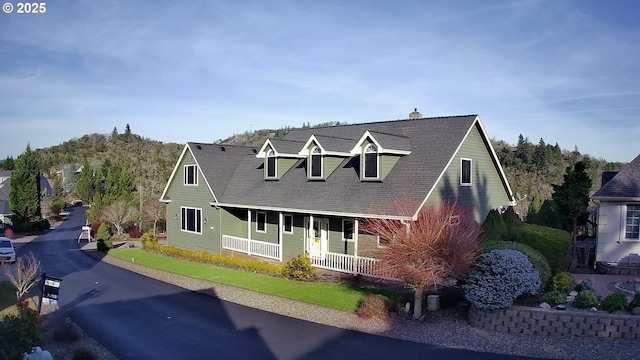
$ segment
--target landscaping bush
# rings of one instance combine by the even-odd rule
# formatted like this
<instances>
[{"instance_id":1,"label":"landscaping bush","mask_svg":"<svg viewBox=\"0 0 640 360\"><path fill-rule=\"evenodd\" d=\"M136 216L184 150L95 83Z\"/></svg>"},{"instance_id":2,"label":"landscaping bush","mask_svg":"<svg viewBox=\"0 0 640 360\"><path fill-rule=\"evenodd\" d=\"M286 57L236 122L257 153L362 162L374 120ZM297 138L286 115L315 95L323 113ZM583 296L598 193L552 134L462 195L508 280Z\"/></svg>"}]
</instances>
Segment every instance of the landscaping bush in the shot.
<instances>
[{"instance_id":1,"label":"landscaping bush","mask_svg":"<svg viewBox=\"0 0 640 360\"><path fill-rule=\"evenodd\" d=\"M14 233L12 229L13 228L5 228L4 231L4 236L10 239L13 239L14 237Z\"/></svg>"},{"instance_id":2,"label":"landscaping bush","mask_svg":"<svg viewBox=\"0 0 640 360\"><path fill-rule=\"evenodd\" d=\"M576 297L574 303L577 308L583 309L590 308L598 306L598 299L594 291L590 290L581 290Z\"/></svg>"},{"instance_id":3,"label":"landscaping bush","mask_svg":"<svg viewBox=\"0 0 640 360\"><path fill-rule=\"evenodd\" d=\"M90 230L92 238L96 238L98 230L102 224L102 222L100 221L92 221L90 225Z\"/></svg>"},{"instance_id":4,"label":"landscaping bush","mask_svg":"<svg viewBox=\"0 0 640 360\"><path fill-rule=\"evenodd\" d=\"M156 235L152 233L148 232L140 236L140 240L141 244L143 247L147 247L147 244L158 244L158 239Z\"/></svg>"},{"instance_id":5,"label":"landscaping bush","mask_svg":"<svg viewBox=\"0 0 640 360\"><path fill-rule=\"evenodd\" d=\"M130 239L137 239L142 237L143 233L138 227L133 226L128 229L127 232Z\"/></svg>"},{"instance_id":6,"label":"landscaping bush","mask_svg":"<svg viewBox=\"0 0 640 360\"><path fill-rule=\"evenodd\" d=\"M626 294L619 292L613 292L603 299L600 305L600 309L610 312L621 311L626 309L628 302Z\"/></svg>"},{"instance_id":7,"label":"landscaping bush","mask_svg":"<svg viewBox=\"0 0 640 360\"><path fill-rule=\"evenodd\" d=\"M574 288L575 282L573 276L567 272L562 272L553 276L551 280L551 285L552 289L562 292L566 294Z\"/></svg>"},{"instance_id":8,"label":"landscaping bush","mask_svg":"<svg viewBox=\"0 0 640 360\"><path fill-rule=\"evenodd\" d=\"M489 211L481 228L482 239L486 241L493 241L508 240L508 233L506 225L503 220L498 210L493 209Z\"/></svg>"},{"instance_id":9,"label":"landscaping bush","mask_svg":"<svg viewBox=\"0 0 640 360\"><path fill-rule=\"evenodd\" d=\"M545 289L549 283L552 275L550 265L544 256L538 251L529 246L519 242L499 241L491 241L486 243L484 251L487 252L498 249L506 249L515 250L520 252L527 256L528 259L533 266L538 272L541 282L541 289Z\"/></svg>"},{"instance_id":10,"label":"landscaping bush","mask_svg":"<svg viewBox=\"0 0 640 360\"><path fill-rule=\"evenodd\" d=\"M41 219L33 222L33 228L39 230L49 230L50 228L50 223L48 219Z\"/></svg>"},{"instance_id":11,"label":"landscaping bush","mask_svg":"<svg viewBox=\"0 0 640 360\"><path fill-rule=\"evenodd\" d=\"M297 280L310 281L315 278L316 270L312 265L308 254L307 253L296 256L284 264L282 271L282 275L287 278Z\"/></svg>"},{"instance_id":12,"label":"landscaping bush","mask_svg":"<svg viewBox=\"0 0 640 360\"><path fill-rule=\"evenodd\" d=\"M18 315L7 315L0 322L0 356L4 355L9 359L21 359L24 352L28 352L31 348L39 343L40 339L40 324L37 312L29 307L27 303L22 301L17 303Z\"/></svg>"},{"instance_id":13,"label":"landscaping bush","mask_svg":"<svg viewBox=\"0 0 640 360\"><path fill-rule=\"evenodd\" d=\"M595 281L591 278L587 278L580 283L576 285L575 290L579 292L586 290L592 291L595 292Z\"/></svg>"},{"instance_id":14,"label":"landscaping bush","mask_svg":"<svg viewBox=\"0 0 640 360\"><path fill-rule=\"evenodd\" d=\"M630 310L636 307L640 307L640 293L636 293L633 298L629 304L629 308Z\"/></svg>"},{"instance_id":15,"label":"landscaping bush","mask_svg":"<svg viewBox=\"0 0 640 360\"><path fill-rule=\"evenodd\" d=\"M279 264L274 264L259 260L248 260L215 254L205 251L199 251L174 247L169 245L161 245L155 242L148 241L142 244L145 249L156 251L163 254L176 257L190 259L225 266L280 276L282 273L283 266Z\"/></svg>"},{"instance_id":16,"label":"landscaping bush","mask_svg":"<svg viewBox=\"0 0 640 360\"><path fill-rule=\"evenodd\" d=\"M566 303L566 294L562 292L555 290L551 290L553 291L548 292L543 295L543 301L547 303L553 307L557 306L557 305Z\"/></svg>"},{"instance_id":17,"label":"landscaping bush","mask_svg":"<svg viewBox=\"0 0 640 360\"><path fill-rule=\"evenodd\" d=\"M51 212L54 216L58 216L65 208L65 204L64 200L59 199L52 202L51 207Z\"/></svg>"},{"instance_id":18,"label":"landscaping bush","mask_svg":"<svg viewBox=\"0 0 640 360\"><path fill-rule=\"evenodd\" d=\"M360 301L356 310L356 314L360 317L364 319L387 319L391 308L391 304L389 300L385 297L381 295L370 294Z\"/></svg>"},{"instance_id":19,"label":"landscaping bush","mask_svg":"<svg viewBox=\"0 0 640 360\"><path fill-rule=\"evenodd\" d=\"M97 246L97 250L102 251L106 251L114 247L111 239L111 235L109 229L107 225L103 223L99 228L96 236Z\"/></svg>"},{"instance_id":20,"label":"landscaping bush","mask_svg":"<svg viewBox=\"0 0 640 360\"><path fill-rule=\"evenodd\" d=\"M529 294L536 294L540 286L540 277L525 255L518 251L512 250L494 250L479 256L471 266L466 282L463 286L467 300L473 305L481 309L499 309L511 307L515 299L522 295Z\"/></svg>"},{"instance_id":21,"label":"landscaping bush","mask_svg":"<svg viewBox=\"0 0 640 360\"><path fill-rule=\"evenodd\" d=\"M515 212L512 206L509 206L505 212L501 215L504 222L506 226L508 236L508 240L513 241L518 241L520 237L520 228L523 223L519 216Z\"/></svg>"},{"instance_id":22,"label":"landscaping bush","mask_svg":"<svg viewBox=\"0 0 640 360\"><path fill-rule=\"evenodd\" d=\"M567 270L569 265L572 236L570 233L565 231L538 225L524 223L520 228L520 237L519 242L526 244L539 251L547 260L551 268L553 275Z\"/></svg>"}]
</instances>

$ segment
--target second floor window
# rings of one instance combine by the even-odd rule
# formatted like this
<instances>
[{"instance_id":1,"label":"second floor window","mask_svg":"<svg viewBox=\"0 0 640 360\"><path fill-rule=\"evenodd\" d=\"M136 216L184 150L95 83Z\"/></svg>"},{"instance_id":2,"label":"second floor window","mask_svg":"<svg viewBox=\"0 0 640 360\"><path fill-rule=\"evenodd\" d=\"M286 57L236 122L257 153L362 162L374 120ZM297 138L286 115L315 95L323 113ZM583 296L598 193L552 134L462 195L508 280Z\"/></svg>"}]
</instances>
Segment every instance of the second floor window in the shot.
<instances>
[{"instance_id":1,"label":"second floor window","mask_svg":"<svg viewBox=\"0 0 640 360\"><path fill-rule=\"evenodd\" d=\"M363 166L364 174L363 178L368 179L377 179L379 175L378 174L378 147L374 144L370 144L365 147L364 154L364 162Z\"/></svg>"},{"instance_id":2,"label":"second floor window","mask_svg":"<svg viewBox=\"0 0 640 360\"><path fill-rule=\"evenodd\" d=\"M461 186L471 186L472 184L472 160L470 159L463 159L465 158L461 159L461 173L460 182Z\"/></svg>"},{"instance_id":3,"label":"second floor window","mask_svg":"<svg viewBox=\"0 0 640 360\"><path fill-rule=\"evenodd\" d=\"M640 239L640 205L633 204L635 205L627 205L626 208L625 234L625 239Z\"/></svg>"},{"instance_id":4,"label":"second floor window","mask_svg":"<svg viewBox=\"0 0 640 360\"><path fill-rule=\"evenodd\" d=\"M321 178L322 176L322 156L320 148L316 146L311 150L310 157L310 165L311 163L310 176L312 178Z\"/></svg>"},{"instance_id":5,"label":"second floor window","mask_svg":"<svg viewBox=\"0 0 640 360\"><path fill-rule=\"evenodd\" d=\"M277 176L277 159L273 150L269 150L266 155L266 170L265 168L267 178L276 178Z\"/></svg>"},{"instance_id":6,"label":"second floor window","mask_svg":"<svg viewBox=\"0 0 640 360\"><path fill-rule=\"evenodd\" d=\"M198 183L197 169L197 165L185 165L184 170L184 185L197 185Z\"/></svg>"}]
</instances>

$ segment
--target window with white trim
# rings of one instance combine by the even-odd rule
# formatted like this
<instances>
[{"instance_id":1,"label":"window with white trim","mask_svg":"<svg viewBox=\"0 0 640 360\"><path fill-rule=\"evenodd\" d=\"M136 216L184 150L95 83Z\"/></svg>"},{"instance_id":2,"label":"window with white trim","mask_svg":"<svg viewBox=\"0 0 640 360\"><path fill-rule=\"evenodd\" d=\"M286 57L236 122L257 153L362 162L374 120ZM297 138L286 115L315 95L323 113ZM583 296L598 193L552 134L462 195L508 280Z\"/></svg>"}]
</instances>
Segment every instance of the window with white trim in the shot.
<instances>
[{"instance_id":1,"label":"window with white trim","mask_svg":"<svg viewBox=\"0 0 640 360\"><path fill-rule=\"evenodd\" d=\"M289 234L293 233L293 216L291 215L284 215L283 224L283 232L285 233L289 233Z\"/></svg>"},{"instance_id":2,"label":"window with white trim","mask_svg":"<svg viewBox=\"0 0 640 360\"><path fill-rule=\"evenodd\" d=\"M460 185L463 186L471 186L472 184L472 159L463 158L462 157L461 162Z\"/></svg>"},{"instance_id":3,"label":"window with white trim","mask_svg":"<svg viewBox=\"0 0 640 360\"><path fill-rule=\"evenodd\" d=\"M269 150L266 154L265 169L265 177L268 178L277 178L277 159L273 150Z\"/></svg>"},{"instance_id":4,"label":"window with white trim","mask_svg":"<svg viewBox=\"0 0 640 360\"><path fill-rule=\"evenodd\" d=\"M185 207L181 207L181 230L187 232L191 232L201 234L202 232L202 209L196 208Z\"/></svg>"},{"instance_id":5,"label":"window with white trim","mask_svg":"<svg viewBox=\"0 0 640 360\"><path fill-rule=\"evenodd\" d=\"M354 220L348 219L343 219L342 222L342 230L343 236L342 234L343 241L353 242L354 240Z\"/></svg>"},{"instance_id":6,"label":"window with white trim","mask_svg":"<svg viewBox=\"0 0 640 360\"><path fill-rule=\"evenodd\" d=\"M309 178L322 178L323 169L322 171L323 164L323 160L320 148L316 146L311 149L310 154L310 161Z\"/></svg>"},{"instance_id":7,"label":"window with white trim","mask_svg":"<svg viewBox=\"0 0 640 360\"><path fill-rule=\"evenodd\" d=\"M379 176L379 164L378 147L374 144L369 144L365 147L363 156L364 160L363 169L363 179L377 179Z\"/></svg>"},{"instance_id":8,"label":"window with white trim","mask_svg":"<svg viewBox=\"0 0 640 360\"><path fill-rule=\"evenodd\" d=\"M198 185L198 176L197 165L185 165L184 168L184 185Z\"/></svg>"},{"instance_id":9,"label":"window with white trim","mask_svg":"<svg viewBox=\"0 0 640 360\"><path fill-rule=\"evenodd\" d=\"M259 232L265 233L267 232L266 225L266 219L267 217L265 212L257 212L256 215L256 231Z\"/></svg>"},{"instance_id":10,"label":"window with white trim","mask_svg":"<svg viewBox=\"0 0 640 360\"><path fill-rule=\"evenodd\" d=\"M626 207L625 230L625 239L629 239L640 240L640 204L627 204Z\"/></svg>"}]
</instances>

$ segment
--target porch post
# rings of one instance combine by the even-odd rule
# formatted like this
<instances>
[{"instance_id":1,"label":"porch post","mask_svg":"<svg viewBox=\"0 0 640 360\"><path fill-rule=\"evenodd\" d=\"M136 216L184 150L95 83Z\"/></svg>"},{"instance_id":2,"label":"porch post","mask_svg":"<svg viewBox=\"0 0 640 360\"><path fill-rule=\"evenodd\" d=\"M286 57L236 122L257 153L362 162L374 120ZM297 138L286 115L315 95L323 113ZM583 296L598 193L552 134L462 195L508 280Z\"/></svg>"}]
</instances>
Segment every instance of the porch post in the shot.
<instances>
[{"instance_id":1,"label":"porch post","mask_svg":"<svg viewBox=\"0 0 640 360\"><path fill-rule=\"evenodd\" d=\"M247 219L248 217L247 225L247 229L248 233L247 234L247 239L250 240L251 238L251 224L252 218L251 213L251 209L247 209Z\"/></svg>"},{"instance_id":2,"label":"porch post","mask_svg":"<svg viewBox=\"0 0 640 360\"><path fill-rule=\"evenodd\" d=\"M359 221L358 219L354 219L353 236L352 234L354 241L354 257L357 257L358 255L358 231Z\"/></svg>"},{"instance_id":3,"label":"porch post","mask_svg":"<svg viewBox=\"0 0 640 360\"><path fill-rule=\"evenodd\" d=\"M309 222L307 232L307 236L308 234L306 241L309 254L311 255L312 244L312 240L315 240L315 236L313 234L313 224L314 220L312 214L309 214Z\"/></svg>"},{"instance_id":4,"label":"porch post","mask_svg":"<svg viewBox=\"0 0 640 360\"><path fill-rule=\"evenodd\" d=\"M280 261L282 261L283 239L283 223L284 225L283 218L283 213L279 211L279 223L278 238L279 250L278 257Z\"/></svg>"}]
</instances>

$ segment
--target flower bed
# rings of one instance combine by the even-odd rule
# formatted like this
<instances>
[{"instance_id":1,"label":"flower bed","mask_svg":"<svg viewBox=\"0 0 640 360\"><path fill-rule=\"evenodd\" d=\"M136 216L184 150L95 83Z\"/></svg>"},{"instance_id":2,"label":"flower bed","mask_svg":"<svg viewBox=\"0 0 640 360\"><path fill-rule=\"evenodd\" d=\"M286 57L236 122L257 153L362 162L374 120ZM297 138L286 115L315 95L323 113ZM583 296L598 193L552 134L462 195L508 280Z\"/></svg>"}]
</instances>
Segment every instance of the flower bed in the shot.
<instances>
[{"instance_id":1,"label":"flower bed","mask_svg":"<svg viewBox=\"0 0 640 360\"><path fill-rule=\"evenodd\" d=\"M518 306L514 306L508 309L490 310L482 310L472 306L469 310L469 321L472 326L500 332L539 335L561 335L591 337L635 339L640 339L640 316L620 314L612 314L600 312L567 311Z\"/></svg>"}]
</instances>

